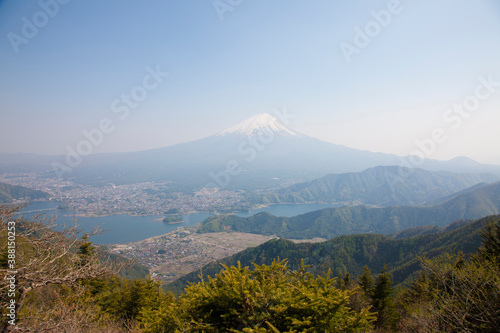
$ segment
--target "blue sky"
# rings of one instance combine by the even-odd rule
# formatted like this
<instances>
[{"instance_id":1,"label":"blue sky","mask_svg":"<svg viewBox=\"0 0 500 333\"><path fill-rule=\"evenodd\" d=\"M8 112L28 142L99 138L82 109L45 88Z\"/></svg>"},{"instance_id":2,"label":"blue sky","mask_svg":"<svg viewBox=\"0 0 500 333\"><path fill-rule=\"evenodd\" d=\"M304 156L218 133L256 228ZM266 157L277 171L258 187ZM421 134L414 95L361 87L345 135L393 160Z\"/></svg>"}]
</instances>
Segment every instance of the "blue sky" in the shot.
<instances>
[{"instance_id":1,"label":"blue sky","mask_svg":"<svg viewBox=\"0 0 500 333\"><path fill-rule=\"evenodd\" d=\"M459 114L449 109L474 97L477 89L486 94L480 78L500 81L500 2L494 0L348 1L246 0L134 1L60 0L24 1L0 0L0 151L64 154L67 146L73 146L84 138L82 131L98 128L101 119L111 119L113 128L95 148L94 152L134 151L155 148L197 139L216 133L257 113L269 113L282 108L296 116L289 125L292 129L323 140L360 149L407 155L420 148L417 142L428 142L437 128L446 134L426 157L441 159L464 155L482 162L499 164L500 86L493 85L492 91L470 112ZM157 69L168 73L122 120L111 105L134 90L140 88L149 71ZM340 46L348 44L356 47L356 35L359 30L372 35L367 46L359 47L347 60ZM38 30L31 35L26 22ZM374 12L381 16L383 24L376 21Z\"/></svg>"}]
</instances>

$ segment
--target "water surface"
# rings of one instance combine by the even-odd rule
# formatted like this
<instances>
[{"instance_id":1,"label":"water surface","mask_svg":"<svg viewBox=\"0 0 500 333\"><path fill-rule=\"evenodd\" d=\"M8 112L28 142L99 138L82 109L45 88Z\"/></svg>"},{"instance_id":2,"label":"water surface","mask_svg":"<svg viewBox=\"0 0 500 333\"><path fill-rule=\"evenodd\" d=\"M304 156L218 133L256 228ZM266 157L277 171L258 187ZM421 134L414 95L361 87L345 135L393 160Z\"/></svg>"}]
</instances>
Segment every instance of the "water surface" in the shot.
<instances>
[{"instance_id":1,"label":"water surface","mask_svg":"<svg viewBox=\"0 0 500 333\"><path fill-rule=\"evenodd\" d=\"M95 217L76 217L73 213L57 211L56 208L61 204L58 202L47 201L45 202L31 202L22 212L28 217L38 212L45 213L49 216L54 215L57 219L58 224L73 225L75 220L83 231L90 232L98 226L105 230L103 234L92 237L92 241L99 244L110 244L123 243L142 240L147 238L164 234L177 229L179 227L185 227L194 226L213 214L207 213L196 213L183 215L184 222L176 224L169 224L161 222L164 216L130 216L126 214ZM239 216L247 217L263 211L270 213L276 216L282 216L289 217L305 213L316 210L332 207L332 205L318 204L283 204L281 205L272 205L263 208L252 210L248 212L240 212L234 213Z\"/></svg>"}]
</instances>

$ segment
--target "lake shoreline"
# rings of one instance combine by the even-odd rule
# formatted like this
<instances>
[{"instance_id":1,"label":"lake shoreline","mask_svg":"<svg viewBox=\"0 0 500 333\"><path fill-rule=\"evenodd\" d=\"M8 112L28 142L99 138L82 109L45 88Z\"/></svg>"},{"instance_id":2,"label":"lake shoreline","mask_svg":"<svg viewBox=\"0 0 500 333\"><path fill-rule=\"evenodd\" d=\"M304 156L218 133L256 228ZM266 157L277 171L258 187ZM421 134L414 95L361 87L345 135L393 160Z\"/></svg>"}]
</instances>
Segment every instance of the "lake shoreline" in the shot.
<instances>
[{"instance_id":1,"label":"lake shoreline","mask_svg":"<svg viewBox=\"0 0 500 333\"><path fill-rule=\"evenodd\" d=\"M193 212L181 215L185 221L172 224L162 222L165 215L110 214L103 215L85 214L79 214L67 211L57 210L59 202L49 201L32 202L29 206L25 208L26 217L34 216L37 212L49 211L48 215L52 214L56 215L58 225L71 224L76 220L80 229L84 232L92 232L93 228L97 226L107 231L100 235L92 237L91 241L97 244L120 244L143 240L152 237L165 234L180 228L187 228L195 226L202 222L207 218L214 215L219 215L224 213L213 213ZM278 216L285 216L290 217L325 208L332 207L331 205L311 204L313 205L295 204L274 204L262 206L260 209L251 210L247 212L233 212L232 214L243 217L248 217L261 212L266 212Z\"/></svg>"}]
</instances>

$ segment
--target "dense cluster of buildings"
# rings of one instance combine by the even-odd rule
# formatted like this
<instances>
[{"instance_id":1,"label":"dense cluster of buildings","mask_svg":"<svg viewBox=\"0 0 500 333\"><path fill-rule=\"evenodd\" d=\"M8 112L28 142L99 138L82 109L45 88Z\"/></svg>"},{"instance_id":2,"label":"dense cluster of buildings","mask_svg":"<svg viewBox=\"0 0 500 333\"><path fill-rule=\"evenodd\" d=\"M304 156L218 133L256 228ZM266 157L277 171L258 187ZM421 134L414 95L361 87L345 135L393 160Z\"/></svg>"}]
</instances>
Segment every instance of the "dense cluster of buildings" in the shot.
<instances>
[{"instance_id":1,"label":"dense cluster of buildings","mask_svg":"<svg viewBox=\"0 0 500 333\"><path fill-rule=\"evenodd\" d=\"M210 212L238 208L246 208L241 191L221 190L189 194L178 192L173 192L170 182L157 183L153 182L119 185L111 184L103 186L92 186L72 183L71 181L54 178L41 178L36 174L26 173L0 177L0 182L5 182L14 185L19 185L49 193L52 200L62 202L60 209L83 215L102 215L121 214L144 215L163 215L168 211L174 209L183 214L195 211L202 212Z\"/></svg>"},{"instance_id":2,"label":"dense cluster of buildings","mask_svg":"<svg viewBox=\"0 0 500 333\"><path fill-rule=\"evenodd\" d=\"M216 246L200 241L199 237L195 237L191 234L196 234L196 228L181 228L162 236L155 237L141 241L125 244L114 245L111 251L121 254L146 266L149 267L152 276L165 282L169 282L191 271L198 269L211 262L229 254L237 253L241 249L228 247L222 243ZM219 254L224 251L224 256Z\"/></svg>"}]
</instances>

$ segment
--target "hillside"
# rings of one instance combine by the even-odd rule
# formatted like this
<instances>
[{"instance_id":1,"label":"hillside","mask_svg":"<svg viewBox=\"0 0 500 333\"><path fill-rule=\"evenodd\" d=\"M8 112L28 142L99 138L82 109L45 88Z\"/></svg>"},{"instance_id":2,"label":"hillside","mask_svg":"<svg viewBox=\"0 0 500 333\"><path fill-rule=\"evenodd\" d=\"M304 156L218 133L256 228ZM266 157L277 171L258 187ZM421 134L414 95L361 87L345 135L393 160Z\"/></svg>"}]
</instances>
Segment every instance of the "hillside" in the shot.
<instances>
[{"instance_id":1,"label":"hillside","mask_svg":"<svg viewBox=\"0 0 500 333\"><path fill-rule=\"evenodd\" d=\"M17 186L11 185L4 183L0 183L0 203L9 203L13 202L17 200L27 200L25 201L40 199L45 199L49 198L49 194L45 192L37 190L33 190L22 186Z\"/></svg>"},{"instance_id":2,"label":"hillside","mask_svg":"<svg viewBox=\"0 0 500 333\"><path fill-rule=\"evenodd\" d=\"M100 259L104 261L110 261L118 265L125 263L127 264L116 274L123 278L132 280L135 279L145 279L150 273L149 268L146 266L139 263L135 260L131 260L120 254L115 253L111 252L107 246L99 245L100 253Z\"/></svg>"},{"instance_id":3,"label":"hillside","mask_svg":"<svg viewBox=\"0 0 500 333\"><path fill-rule=\"evenodd\" d=\"M480 230L485 225L487 220L498 219L500 215L491 217L479 219L461 227L455 229L453 224L448 228L455 230L443 231L401 239L395 239L379 234L361 234L341 236L322 243L301 243L297 244L285 239L274 239L254 248L250 248L232 256L209 264L175 281L167 286L168 290L179 292L190 282L197 282L201 273L204 277L213 276L221 270L221 264L230 265L236 265L239 260L243 266L252 266L252 263L260 264L270 264L275 258L287 259L292 267L298 267L302 258L306 264L311 266L310 271L317 274L325 274L330 268L335 275L341 272L356 276L362 272L362 267L366 265L374 272L380 271L386 263L390 267L395 283L402 283L420 268L418 256L434 257L444 252L455 253L461 251L467 254L475 252L477 248L481 243Z\"/></svg>"},{"instance_id":4,"label":"hillside","mask_svg":"<svg viewBox=\"0 0 500 333\"><path fill-rule=\"evenodd\" d=\"M428 171L421 169L410 169L393 166L379 166L362 171L340 174L332 174L310 181L296 184L273 193L252 196L248 200L254 203L306 203L310 202L356 204L361 204L381 206L398 205L418 205L430 203L444 197L448 197L456 193L481 183L491 183L498 180L496 176L489 174L458 174L441 171ZM404 177L400 175L409 175Z\"/></svg>"},{"instance_id":5,"label":"hillside","mask_svg":"<svg viewBox=\"0 0 500 333\"><path fill-rule=\"evenodd\" d=\"M395 233L405 229L429 225L444 227L455 220L464 219L472 220L489 215L498 214L500 210L500 181L457 196L445 202L430 207L412 206L398 206L379 208L371 208L364 206L347 206L335 208L329 208L292 217L277 217L264 212L245 218L232 215L223 215L211 217L202 222L198 232L220 232L226 230L263 234L275 235L286 238L301 239L318 237L330 239L342 235L358 233L371 233L386 234Z\"/></svg>"}]
</instances>

